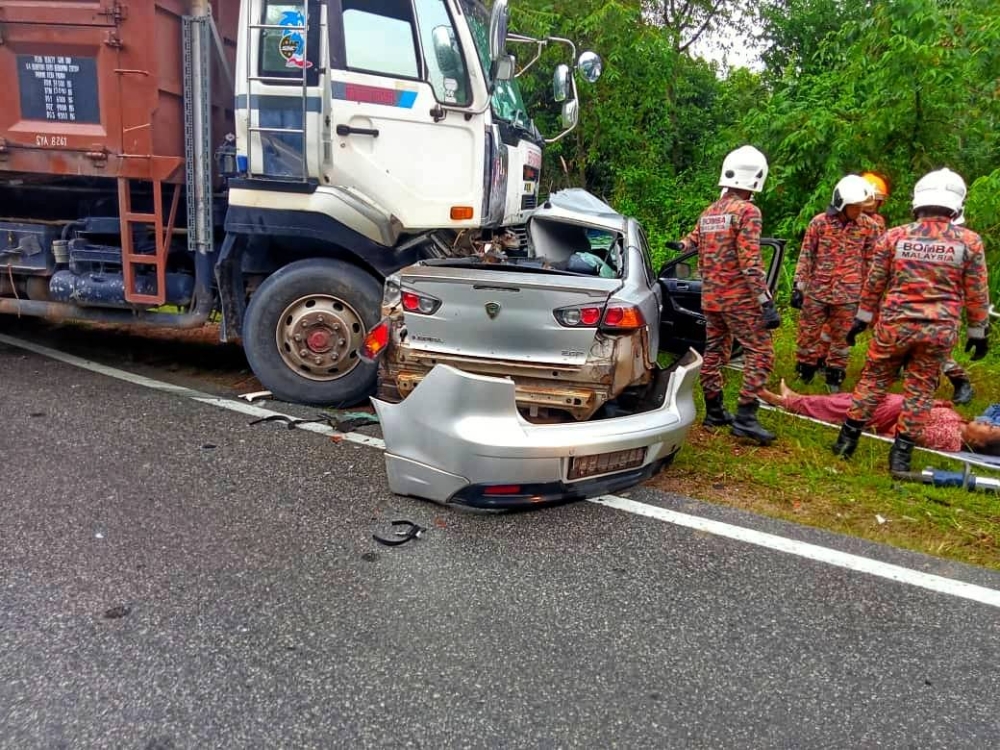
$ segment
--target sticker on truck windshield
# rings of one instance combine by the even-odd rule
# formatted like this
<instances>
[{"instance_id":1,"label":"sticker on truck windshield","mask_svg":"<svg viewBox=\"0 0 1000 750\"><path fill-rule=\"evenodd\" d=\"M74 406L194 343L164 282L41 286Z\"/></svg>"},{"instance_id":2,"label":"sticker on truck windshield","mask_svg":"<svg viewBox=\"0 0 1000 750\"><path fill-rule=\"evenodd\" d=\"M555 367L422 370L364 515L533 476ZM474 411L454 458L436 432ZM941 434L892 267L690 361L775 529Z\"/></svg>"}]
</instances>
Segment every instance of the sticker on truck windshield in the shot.
<instances>
[{"instance_id":1,"label":"sticker on truck windshield","mask_svg":"<svg viewBox=\"0 0 1000 750\"><path fill-rule=\"evenodd\" d=\"M22 119L55 122L96 124L101 122L100 114L96 60L91 57L79 57L39 55L17 55L17 61L21 114Z\"/></svg>"},{"instance_id":2,"label":"sticker on truck windshield","mask_svg":"<svg viewBox=\"0 0 1000 750\"><path fill-rule=\"evenodd\" d=\"M312 67L312 63L306 59L306 43L305 38L299 30L283 31L278 41L278 52L285 61L285 68L307 69ZM284 11L278 25L285 27L291 27L306 28L306 16L300 11Z\"/></svg>"}]
</instances>

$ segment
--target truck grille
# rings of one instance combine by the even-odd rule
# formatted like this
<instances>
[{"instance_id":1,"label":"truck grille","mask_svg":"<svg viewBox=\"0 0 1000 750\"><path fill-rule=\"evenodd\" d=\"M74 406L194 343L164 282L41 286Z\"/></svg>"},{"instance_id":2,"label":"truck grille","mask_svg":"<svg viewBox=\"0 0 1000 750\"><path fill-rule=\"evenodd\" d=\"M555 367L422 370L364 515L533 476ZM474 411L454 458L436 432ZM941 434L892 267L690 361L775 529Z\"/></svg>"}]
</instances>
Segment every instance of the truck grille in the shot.
<instances>
[{"instance_id":1,"label":"truck grille","mask_svg":"<svg viewBox=\"0 0 1000 750\"><path fill-rule=\"evenodd\" d=\"M521 209L524 210L535 209L537 206L537 195L523 195L521 201Z\"/></svg>"}]
</instances>

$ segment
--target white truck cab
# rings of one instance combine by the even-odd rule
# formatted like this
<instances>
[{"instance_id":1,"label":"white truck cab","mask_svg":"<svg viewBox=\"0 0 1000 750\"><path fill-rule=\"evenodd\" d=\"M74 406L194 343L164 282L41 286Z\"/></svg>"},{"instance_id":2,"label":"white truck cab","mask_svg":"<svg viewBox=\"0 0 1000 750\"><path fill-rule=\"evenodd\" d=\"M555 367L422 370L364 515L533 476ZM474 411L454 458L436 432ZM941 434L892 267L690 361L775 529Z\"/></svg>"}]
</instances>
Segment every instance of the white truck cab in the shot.
<instances>
[{"instance_id":1,"label":"white truck cab","mask_svg":"<svg viewBox=\"0 0 1000 750\"><path fill-rule=\"evenodd\" d=\"M236 190L229 203L291 207L328 214L377 243L393 246L402 234L424 230L481 228L523 223L522 212L534 208L537 198L543 140L526 112L506 49L506 2L496 3L492 13L475 0L353 0L290 2L283 0L249 0L243 3L245 37L241 38L237 74L237 153L240 166L252 179L315 183L315 192L251 195L251 190Z\"/></svg>"},{"instance_id":2,"label":"white truck cab","mask_svg":"<svg viewBox=\"0 0 1000 750\"><path fill-rule=\"evenodd\" d=\"M490 10L476 0L243 0L236 74L236 174L229 181L226 234L241 238L221 260L224 277L238 264L244 276L258 277L244 315L236 298L224 320L237 322L251 367L278 397L316 403L355 402L374 389L376 372L357 357L364 335L378 320L382 278L418 259L482 251L501 229L508 247L524 242L523 226L538 197L544 139L528 115L516 79L517 61L507 50L508 43L534 45L537 53L519 73L534 64L547 44L565 44L577 55L571 41L556 38L538 39L507 33L508 1L498 0ZM577 124L576 82L568 65L558 65L553 78L553 98L563 102L563 132L551 140L561 138ZM601 72L600 57L586 51L573 65L586 80L595 81Z\"/></svg>"}]
</instances>

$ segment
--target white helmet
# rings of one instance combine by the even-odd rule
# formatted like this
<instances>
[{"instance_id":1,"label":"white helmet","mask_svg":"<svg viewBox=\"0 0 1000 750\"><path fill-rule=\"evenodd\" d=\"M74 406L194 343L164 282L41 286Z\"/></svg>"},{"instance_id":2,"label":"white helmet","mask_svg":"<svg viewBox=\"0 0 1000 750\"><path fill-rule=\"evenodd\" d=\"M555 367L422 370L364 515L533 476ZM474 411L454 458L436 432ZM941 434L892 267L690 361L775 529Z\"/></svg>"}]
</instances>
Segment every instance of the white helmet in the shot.
<instances>
[{"instance_id":1,"label":"white helmet","mask_svg":"<svg viewBox=\"0 0 1000 750\"><path fill-rule=\"evenodd\" d=\"M963 226L965 223L964 208L960 210L959 215L952 220L952 223L959 226Z\"/></svg>"},{"instance_id":2,"label":"white helmet","mask_svg":"<svg viewBox=\"0 0 1000 750\"><path fill-rule=\"evenodd\" d=\"M964 202L967 192L966 186L961 176L951 170L944 168L927 174L915 183L912 208L916 210L921 208L936 207L942 208L950 212L953 217L957 216L962 213Z\"/></svg>"},{"instance_id":3,"label":"white helmet","mask_svg":"<svg viewBox=\"0 0 1000 750\"><path fill-rule=\"evenodd\" d=\"M830 205L837 211L843 211L846 206L857 204L865 205L874 199L874 188L868 181L858 175L851 174L842 178L835 187Z\"/></svg>"},{"instance_id":4,"label":"white helmet","mask_svg":"<svg viewBox=\"0 0 1000 750\"><path fill-rule=\"evenodd\" d=\"M751 146L743 146L727 154L723 162L719 184L720 187L747 190L753 192L758 192L762 189L768 173L768 166L766 158L759 150Z\"/></svg>"}]
</instances>

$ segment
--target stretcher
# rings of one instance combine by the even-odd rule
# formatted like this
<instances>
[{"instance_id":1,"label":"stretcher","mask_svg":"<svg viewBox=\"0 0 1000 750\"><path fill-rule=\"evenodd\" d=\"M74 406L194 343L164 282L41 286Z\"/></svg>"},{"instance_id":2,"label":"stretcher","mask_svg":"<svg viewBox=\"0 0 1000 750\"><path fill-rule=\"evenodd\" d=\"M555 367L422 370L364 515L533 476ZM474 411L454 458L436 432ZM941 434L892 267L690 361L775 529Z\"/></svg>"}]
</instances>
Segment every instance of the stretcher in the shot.
<instances>
[{"instance_id":1,"label":"stretcher","mask_svg":"<svg viewBox=\"0 0 1000 750\"><path fill-rule=\"evenodd\" d=\"M966 472L970 472L972 467L1000 472L1000 456L994 456L979 454L967 451L949 452L917 446L916 451L933 454L955 461L961 462L965 467ZM759 408L782 413L789 416L808 421L838 430L841 426L810 417L796 414L777 407L762 403ZM996 404L988 408L980 418L995 424L1000 424L1000 404ZM882 441L890 444L894 442L894 438L877 435L866 431L863 436L869 438Z\"/></svg>"}]
</instances>

